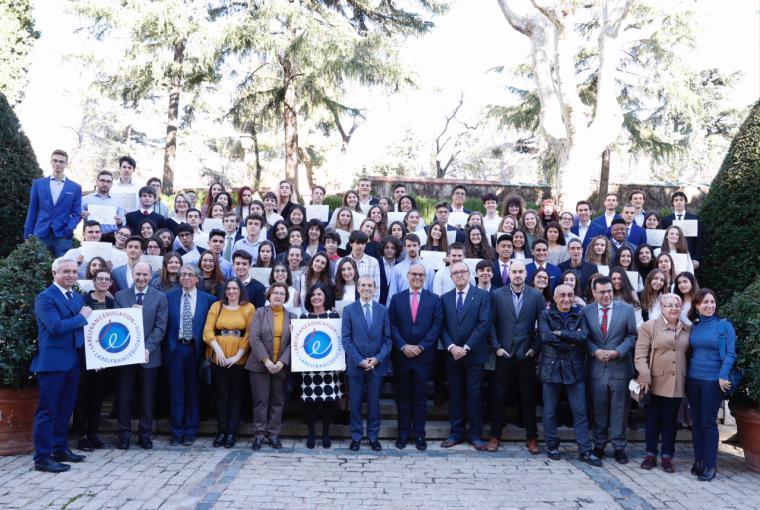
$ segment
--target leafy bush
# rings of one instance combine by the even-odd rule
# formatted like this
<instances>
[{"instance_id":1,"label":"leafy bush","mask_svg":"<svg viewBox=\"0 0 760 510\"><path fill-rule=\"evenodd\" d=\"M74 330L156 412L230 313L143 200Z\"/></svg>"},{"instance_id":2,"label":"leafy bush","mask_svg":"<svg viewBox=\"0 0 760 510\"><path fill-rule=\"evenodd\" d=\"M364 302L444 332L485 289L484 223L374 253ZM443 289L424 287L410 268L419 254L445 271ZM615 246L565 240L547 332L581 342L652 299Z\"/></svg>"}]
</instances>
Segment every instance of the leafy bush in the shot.
<instances>
[{"instance_id":1,"label":"leafy bush","mask_svg":"<svg viewBox=\"0 0 760 510\"><path fill-rule=\"evenodd\" d=\"M760 407L760 306L760 278L757 278L752 284L742 291L735 293L732 299L723 307L722 315L731 319L737 334L737 344L738 366L744 374L741 390L732 397L732 403L750 404L755 407Z\"/></svg>"},{"instance_id":2,"label":"leafy bush","mask_svg":"<svg viewBox=\"0 0 760 510\"><path fill-rule=\"evenodd\" d=\"M51 266L52 258L45 245L34 237L18 246L6 259L0 261L0 385L21 388L33 384L33 377L29 369L37 345L37 330L34 312L34 299L52 280Z\"/></svg>"},{"instance_id":3,"label":"leafy bush","mask_svg":"<svg viewBox=\"0 0 760 510\"><path fill-rule=\"evenodd\" d=\"M760 194L760 101L754 107L734 138L720 170L712 182L710 190L700 211L702 231L705 239L705 247L700 269L700 284L715 289L720 301L727 301L736 292L740 291L755 281L760 265L760 253L757 249L757 241L760 237L760 222L757 218L756 209L757 198Z\"/></svg>"},{"instance_id":4,"label":"leafy bush","mask_svg":"<svg viewBox=\"0 0 760 510\"><path fill-rule=\"evenodd\" d=\"M27 211L31 186L34 179L42 176L35 154L28 139L24 133L17 118L4 95L0 92L0 187L3 191L3 199L0 203L0 216L3 220L3 234L0 238L0 257L4 256L11 252L23 240L23 228Z\"/></svg>"}]
</instances>

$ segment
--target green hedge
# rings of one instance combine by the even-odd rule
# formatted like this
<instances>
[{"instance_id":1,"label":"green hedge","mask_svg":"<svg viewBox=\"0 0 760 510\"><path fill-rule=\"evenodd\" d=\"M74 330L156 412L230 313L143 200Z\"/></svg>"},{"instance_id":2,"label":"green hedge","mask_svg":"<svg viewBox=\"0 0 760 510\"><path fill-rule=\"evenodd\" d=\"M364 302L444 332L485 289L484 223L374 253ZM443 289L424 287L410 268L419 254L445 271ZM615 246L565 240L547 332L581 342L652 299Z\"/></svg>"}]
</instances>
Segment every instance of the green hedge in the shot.
<instances>
[{"instance_id":1,"label":"green hedge","mask_svg":"<svg viewBox=\"0 0 760 510\"><path fill-rule=\"evenodd\" d=\"M756 407L760 407L760 306L760 277L754 282L743 291L735 293L733 297L721 310L721 315L730 318L736 330L737 340L738 367L742 370L744 377L741 389L732 399L735 403L751 403Z\"/></svg>"}]
</instances>

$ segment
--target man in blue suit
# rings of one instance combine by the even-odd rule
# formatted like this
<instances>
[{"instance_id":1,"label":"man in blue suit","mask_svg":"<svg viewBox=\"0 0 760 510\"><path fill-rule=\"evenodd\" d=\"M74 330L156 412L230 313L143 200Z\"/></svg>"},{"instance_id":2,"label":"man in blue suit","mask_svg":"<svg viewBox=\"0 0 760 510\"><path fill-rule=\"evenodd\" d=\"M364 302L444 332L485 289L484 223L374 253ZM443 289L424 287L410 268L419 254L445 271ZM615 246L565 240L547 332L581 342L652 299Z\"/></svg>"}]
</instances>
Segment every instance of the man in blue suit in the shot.
<instances>
[{"instance_id":1,"label":"man in blue suit","mask_svg":"<svg viewBox=\"0 0 760 510\"><path fill-rule=\"evenodd\" d=\"M168 316L166 356L169 376L170 394L170 424L171 434L170 445L175 446L181 444L189 447L195 442L199 423L199 372L202 355L204 351L203 330L208 312L216 297L196 289L200 276L197 267L186 264L181 267L179 275L181 288L172 289L167 294L169 311Z\"/></svg>"},{"instance_id":2,"label":"man in blue suit","mask_svg":"<svg viewBox=\"0 0 760 510\"><path fill-rule=\"evenodd\" d=\"M624 220L626 228L626 241L636 247L641 244L646 243L647 237L646 230L635 223L636 209L632 204L625 204L621 213L621 218Z\"/></svg>"},{"instance_id":3,"label":"man in blue suit","mask_svg":"<svg viewBox=\"0 0 760 510\"><path fill-rule=\"evenodd\" d=\"M34 462L35 470L56 473L70 470L70 465L61 462L82 462L85 456L74 454L67 446L68 424L76 403L80 374L80 351L85 343L83 329L91 312L79 294L72 291L72 286L76 283L78 266L75 260L58 258L52 264L54 283L36 297L34 307L38 330L38 351L32 362L31 370L37 374L39 393L38 407L35 415L33 436L35 448Z\"/></svg>"},{"instance_id":4,"label":"man in blue suit","mask_svg":"<svg viewBox=\"0 0 760 510\"><path fill-rule=\"evenodd\" d=\"M552 291L560 281L562 276L562 272L558 266L547 262L548 256L548 242L544 239L538 238L533 241L532 247L533 261L526 266L527 274L527 283L531 284L533 276L537 269L542 268L548 272Z\"/></svg>"},{"instance_id":5,"label":"man in blue suit","mask_svg":"<svg viewBox=\"0 0 760 510\"><path fill-rule=\"evenodd\" d=\"M610 228L612 220L619 217L617 213L618 201L617 195L613 193L609 193L605 196L604 205L604 213L600 216L594 219L592 223L596 224L605 230L605 232Z\"/></svg>"},{"instance_id":6,"label":"man in blue suit","mask_svg":"<svg viewBox=\"0 0 760 510\"><path fill-rule=\"evenodd\" d=\"M585 250L592 239L598 236L606 236L607 231L606 227L602 227L599 223L591 221L591 204L587 201L579 201L576 205L576 212L579 220L571 228L571 232L579 237L582 242L583 250Z\"/></svg>"},{"instance_id":7,"label":"man in blue suit","mask_svg":"<svg viewBox=\"0 0 760 510\"><path fill-rule=\"evenodd\" d=\"M367 421L367 437L373 451L380 451L382 447L378 440L380 425L380 395L383 379L388 370L388 360L392 344L389 319L386 307L372 300L376 289L373 277L361 276L358 282L360 299L344 309L342 321L342 340L346 353L350 408L351 451L358 451L363 434L363 423L361 413L363 394L366 387L368 412Z\"/></svg>"},{"instance_id":8,"label":"man in blue suit","mask_svg":"<svg viewBox=\"0 0 760 510\"><path fill-rule=\"evenodd\" d=\"M51 155L52 172L50 176L33 180L30 196L30 200L24 228L24 239L35 236L45 244L55 257L60 257L71 248L73 233L81 218L81 212L82 190L80 185L66 177L64 173L68 160L68 154L61 150L55 150Z\"/></svg>"},{"instance_id":9,"label":"man in blue suit","mask_svg":"<svg viewBox=\"0 0 760 510\"><path fill-rule=\"evenodd\" d=\"M393 343L393 361L397 383L398 426L399 436L396 442L397 449L406 448L411 431L414 435L415 446L420 452L427 449L425 437L426 405L426 392L427 384L435 358L436 349L442 322L442 308L439 297L423 288L426 274L426 267L420 263L415 263L409 267L407 274L409 288L394 295L389 305L389 313Z\"/></svg>"},{"instance_id":10,"label":"man in blue suit","mask_svg":"<svg viewBox=\"0 0 760 510\"><path fill-rule=\"evenodd\" d=\"M485 444L481 437L482 431L482 400L481 393L484 369L488 356L487 336L490 330L490 297L489 293L470 285L470 276L468 266L462 262L457 262L451 266L451 277L455 285L454 289L444 294L441 299L444 317L441 337L444 348L449 352L446 367L449 395L450 432L448 438L440 444L446 449L465 441L465 414L469 423L468 439L478 450L482 450Z\"/></svg>"}]
</instances>

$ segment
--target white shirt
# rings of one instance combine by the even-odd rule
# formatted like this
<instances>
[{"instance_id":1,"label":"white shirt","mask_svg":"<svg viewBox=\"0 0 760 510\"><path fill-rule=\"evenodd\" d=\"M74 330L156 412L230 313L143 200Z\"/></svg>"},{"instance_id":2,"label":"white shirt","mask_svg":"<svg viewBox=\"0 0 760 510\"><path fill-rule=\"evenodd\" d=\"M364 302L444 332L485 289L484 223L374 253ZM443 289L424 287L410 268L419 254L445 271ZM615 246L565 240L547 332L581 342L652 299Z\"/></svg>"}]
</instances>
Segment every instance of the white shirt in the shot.
<instances>
[{"instance_id":1,"label":"white shirt","mask_svg":"<svg viewBox=\"0 0 760 510\"><path fill-rule=\"evenodd\" d=\"M182 289L179 307L179 331L178 338L183 339L189 339L193 338L193 331L185 332L184 330L183 309L186 295L189 295L190 299L190 311L191 317L194 317L197 300L197 289L193 288L189 293Z\"/></svg>"},{"instance_id":2,"label":"white shirt","mask_svg":"<svg viewBox=\"0 0 760 510\"><path fill-rule=\"evenodd\" d=\"M492 277L501 279L502 281L502 275L506 267L506 271L508 275L509 273L509 269L511 265L512 259L507 260L506 264L500 259L498 260L499 268L499 273L497 276L496 274Z\"/></svg>"},{"instance_id":3,"label":"white shirt","mask_svg":"<svg viewBox=\"0 0 760 510\"><path fill-rule=\"evenodd\" d=\"M127 267L127 269L125 273L128 286L128 287L132 287L134 285L134 281L132 273L133 267ZM140 261L139 260L135 263L135 264Z\"/></svg>"},{"instance_id":4,"label":"white shirt","mask_svg":"<svg viewBox=\"0 0 760 510\"><path fill-rule=\"evenodd\" d=\"M134 286L135 297L137 301L138 296L137 295L138 293L142 293L143 295L143 302L147 294L149 285L148 287L147 285L146 288L142 290L138 290L136 286Z\"/></svg>"},{"instance_id":5,"label":"white shirt","mask_svg":"<svg viewBox=\"0 0 760 510\"><path fill-rule=\"evenodd\" d=\"M590 219L586 224L584 224L580 222L578 224L578 236L581 240L585 240L585 238L591 222L590 223Z\"/></svg>"},{"instance_id":6,"label":"white shirt","mask_svg":"<svg viewBox=\"0 0 760 510\"><path fill-rule=\"evenodd\" d=\"M64 185L66 181L65 175L60 181L56 179L52 174L49 179L51 195L52 199L54 205L57 204L63 189Z\"/></svg>"},{"instance_id":7,"label":"white shirt","mask_svg":"<svg viewBox=\"0 0 760 510\"><path fill-rule=\"evenodd\" d=\"M53 281L53 285L59 289L63 295L65 299L69 300L68 299L66 295L67 292L71 292L73 298L73 290L69 290L67 291L66 289L54 282Z\"/></svg>"}]
</instances>

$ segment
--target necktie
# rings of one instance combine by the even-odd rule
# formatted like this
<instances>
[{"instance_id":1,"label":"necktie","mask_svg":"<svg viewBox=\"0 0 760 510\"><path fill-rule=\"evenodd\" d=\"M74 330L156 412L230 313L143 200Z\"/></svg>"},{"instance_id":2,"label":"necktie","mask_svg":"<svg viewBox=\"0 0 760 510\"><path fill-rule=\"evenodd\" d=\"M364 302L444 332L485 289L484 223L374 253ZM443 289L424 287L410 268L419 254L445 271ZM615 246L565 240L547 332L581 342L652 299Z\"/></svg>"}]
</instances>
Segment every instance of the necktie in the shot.
<instances>
[{"instance_id":1,"label":"necktie","mask_svg":"<svg viewBox=\"0 0 760 510\"><path fill-rule=\"evenodd\" d=\"M411 307L411 311L413 323L416 323L416 319L418 310L419 300L419 293L415 291L412 294Z\"/></svg>"},{"instance_id":2,"label":"necktie","mask_svg":"<svg viewBox=\"0 0 760 510\"><path fill-rule=\"evenodd\" d=\"M143 304L143 300L144 294L143 292L138 292L136 295L136 303L137 305L141 305Z\"/></svg>"},{"instance_id":3,"label":"necktie","mask_svg":"<svg viewBox=\"0 0 760 510\"><path fill-rule=\"evenodd\" d=\"M462 311L463 307L463 292L459 290L456 305L456 311L458 320L461 316Z\"/></svg>"},{"instance_id":4,"label":"necktie","mask_svg":"<svg viewBox=\"0 0 760 510\"><path fill-rule=\"evenodd\" d=\"M149 211L145 210L144 209L143 214L144 216L148 216L150 214Z\"/></svg>"},{"instance_id":5,"label":"necktie","mask_svg":"<svg viewBox=\"0 0 760 510\"><path fill-rule=\"evenodd\" d=\"M608 327L608 314L609 308L607 307L603 307L602 310L603 314L602 317L601 328L602 334L606 336Z\"/></svg>"},{"instance_id":6,"label":"necktie","mask_svg":"<svg viewBox=\"0 0 760 510\"><path fill-rule=\"evenodd\" d=\"M71 291L67 291L65 294L67 298L68 301L71 301L72 297L73 297L73 293Z\"/></svg>"},{"instance_id":7,"label":"necktie","mask_svg":"<svg viewBox=\"0 0 760 510\"><path fill-rule=\"evenodd\" d=\"M501 275L502 281L505 286L508 284L509 278L508 267L509 269L509 264L505 264L504 263L503 268Z\"/></svg>"},{"instance_id":8,"label":"necktie","mask_svg":"<svg viewBox=\"0 0 760 510\"><path fill-rule=\"evenodd\" d=\"M682 220L682 216L680 213L677 218L677 220Z\"/></svg>"},{"instance_id":9,"label":"necktie","mask_svg":"<svg viewBox=\"0 0 760 510\"><path fill-rule=\"evenodd\" d=\"M183 333L181 337L185 339L190 339L192 336L193 318L192 320L191 309L190 296L187 292L184 295L182 313L182 325Z\"/></svg>"},{"instance_id":10,"label":"necktie","mask_svg":"<svg viewBox=\"0 0 760 510\"><path fill-rule=\"evenodd\" d=\"M372 322L371 309L369 304L364 304L364 314L368 329L369 330L371 330L372 324Z\"/></svg>"},{"instance_id":11,"label":"necktie","mask_svg":"<svg viewBox=\"0 0 760 510\"><path fill-rule=\"evenodd\" d=\"M234 237L227 237L227 244L225 248L224 254L224 258L228 261L232 260L231 259L232 250Z\"/></svg>"}]
</instances>

